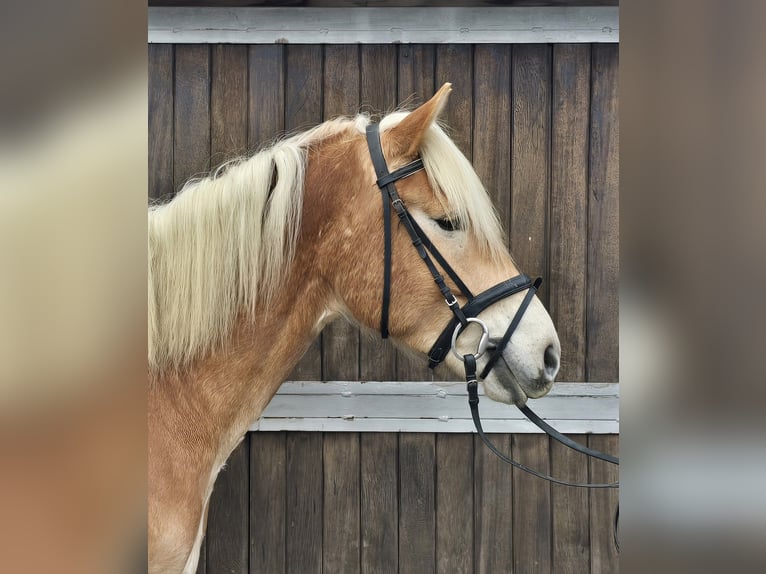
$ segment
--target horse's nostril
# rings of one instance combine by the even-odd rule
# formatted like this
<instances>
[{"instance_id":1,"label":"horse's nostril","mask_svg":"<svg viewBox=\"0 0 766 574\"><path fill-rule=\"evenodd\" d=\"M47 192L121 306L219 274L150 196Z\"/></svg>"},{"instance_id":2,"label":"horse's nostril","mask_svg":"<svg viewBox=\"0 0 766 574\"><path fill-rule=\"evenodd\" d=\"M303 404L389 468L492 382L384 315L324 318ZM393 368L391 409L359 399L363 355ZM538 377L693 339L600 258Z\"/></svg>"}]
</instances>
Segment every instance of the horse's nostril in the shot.
<instances>
[{"instance_id":1,"label":"horse's nostril","mask_svg":"<svg viewBox=\"0 0 766 574\"><path fill-rule=\"evenodd\" d=\"M553 345L549 345L545 350L544 355L544 362L546 373L550 375L551 377L555 376L559 366L559 357Z\"/></svg>"}]
</instances>

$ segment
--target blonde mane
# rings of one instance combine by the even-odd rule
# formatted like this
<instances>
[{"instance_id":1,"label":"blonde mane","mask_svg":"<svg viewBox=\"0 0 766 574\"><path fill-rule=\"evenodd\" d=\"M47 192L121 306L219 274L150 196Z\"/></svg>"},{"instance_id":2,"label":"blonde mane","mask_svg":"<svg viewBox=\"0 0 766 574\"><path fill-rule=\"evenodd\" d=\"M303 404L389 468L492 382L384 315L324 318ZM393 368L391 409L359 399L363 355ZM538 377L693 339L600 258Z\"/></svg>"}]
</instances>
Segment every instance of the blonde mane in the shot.
<instances>
[{"instance_id":1,"label":"blonde mane","mask_svg":"<svg viewBox=\"0 0 766 574\"><path fill-rule=\"evenodd\" d=\"M179 194L168 204L150 207L148 225L149 366L152 371L181 367L201 354L220 345L230 333L239 314L243 312L252 317L257 304L267 302L276 292L293 259L302 213L304 177L309 148L329 136L350 128L362 133L371 119L361 113L353 119L340 118L326 122L308 131L280 141L250 157L229 162L207 177L187 183ZM504 252L501 228L492 204L472 166L440 127L433 125L424 137L421 153L430 182L448 212L477 239L484 252L495 260ZM394 112L381 119L381 131L389 129L401 121L409 112Z\"/></svg>"}]
</instances>

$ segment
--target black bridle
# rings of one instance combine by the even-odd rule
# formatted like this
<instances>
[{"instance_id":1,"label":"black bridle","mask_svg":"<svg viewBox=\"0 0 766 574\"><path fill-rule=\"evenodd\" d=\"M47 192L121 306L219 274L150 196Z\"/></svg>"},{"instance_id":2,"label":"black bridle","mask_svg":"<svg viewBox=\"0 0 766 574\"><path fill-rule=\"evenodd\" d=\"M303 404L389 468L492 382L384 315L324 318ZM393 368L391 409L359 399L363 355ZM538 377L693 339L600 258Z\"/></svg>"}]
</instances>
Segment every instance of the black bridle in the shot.
<instances>
[{"instance_id":1,"label":"black bridle","mask_svg":"<svg viewBox=\"0 0 766 574\"><path fill-rule=\"evenodd\" d=\"M620 482L600 484L578 483L555 478L528 467L501 453L492 443L483 430L479 413L478 380L485 378L496 365L542 282L541 277L533 280L527 275L521 274L498 284L476 295L472 293L408 212L395 187L395 182L424 169L423 161L419 158L390 173L382 150L378 124L369 124L366 130L368 148L382 195L384 227L384 271L382 309L380 329L383 339L388 337L388 320L390 303L392 243L391 234L391 206L408 233L416 250L431 274L453 316L428 353L429 368L433 369L443 361L451 350L464 364L471 414L478 434L487 447L503 461L535 476L560 485L588 488L618 488ZM491 352L487 363L478 378L476 361L487 351L489 333L486 324L476 317L485 309L503 299L526 290L526 295L500 341ZM517 406L528 419L551 437L568 447L587 455L614 464L619 464L619 458L583 446L560 433L545 422L527 406ZM483 329L476 353L463 355L456 350L456 340L470 323L475 323ZM456 297L437 268L434 260L451 279L467 302L461 307Z\"/></svg>"}]
</instances>

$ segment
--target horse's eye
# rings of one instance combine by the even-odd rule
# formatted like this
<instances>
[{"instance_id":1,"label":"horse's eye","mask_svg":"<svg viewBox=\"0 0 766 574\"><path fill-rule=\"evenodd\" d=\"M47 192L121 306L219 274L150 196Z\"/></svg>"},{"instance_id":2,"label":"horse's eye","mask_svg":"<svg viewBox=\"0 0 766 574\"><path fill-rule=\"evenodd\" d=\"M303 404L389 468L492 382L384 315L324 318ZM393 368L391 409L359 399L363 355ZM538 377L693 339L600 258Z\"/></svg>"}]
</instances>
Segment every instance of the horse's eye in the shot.
<instances>
[{"instance_id":1,"label":"horse's eye","mask_svg":"<svg viewBox=\"0 0 766 574\"><path fill-rule=\"evenodd\" d=\"M435 220L438 225L446 231L452 232L459 229L457 223L449 219L444 218L440 218Z\"/></svg>"}]
</instances>

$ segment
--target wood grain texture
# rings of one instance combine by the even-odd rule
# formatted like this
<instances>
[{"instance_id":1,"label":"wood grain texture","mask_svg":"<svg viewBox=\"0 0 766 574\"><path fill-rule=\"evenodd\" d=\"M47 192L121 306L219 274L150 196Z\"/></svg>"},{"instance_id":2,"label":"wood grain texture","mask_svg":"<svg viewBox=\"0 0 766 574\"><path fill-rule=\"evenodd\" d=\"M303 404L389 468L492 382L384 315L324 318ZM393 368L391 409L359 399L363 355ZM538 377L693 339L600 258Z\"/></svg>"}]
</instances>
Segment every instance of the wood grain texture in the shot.
<instances>
[{"instance_id":1,"label":"wood grain texture","mask_svg":"<svg viewBox=\"0 0 766 574\"><path fill-rule=\"evenodd\" d=\"M324 97L324 117L328 119L336 116L356 114L359 104L359 84L360 70L357 46L328 47L325 54ZM326 326L322 334L322 347L323 375L324 379L358 380L360 375L359 368L360 336L358 328L341 318Z\"/></svg>"},{"instance_id":2,"label":"wood grain texture","mask_svg":"<svg viewBox=\"0 0 766 574\"><path fill-rule=\"evenodd\" d=\"M284 46L278 45L253 45L248 47L248 83L249 87L248 108L248 145L253 152L266 145L285 130L284 116L285 112L284 79Z\"/></svg>"},{"instance_id":3,"label":"wood grain texture","mask_svg":"<svg viewBox=\"0 0 766 574\"><path fill-rule=\"evenodd\" d=\"M513 473L513 536L514 572L544 573L552 572L551 555L551 512L550 483L514 468ZM515 459L546 474L550 474L548 439L547 435L517 435L513 436L512 455Z\"/></svg>"},{"instance_id":4,"label":"wood grain texture","mask_svg":"<svg viewBox=\"0 0 766 574\"><path fill-rule=\"evenodd\" d=\"M267 572L271 574L284 574L286 570L286 490L287 486L286 443L287 433L280 432L272 433L250 433L250 524L249 552L251 572Z\"/></svg>"},{"instance_id":5,"label":"wood grain texture","mask_svg":"<svg viewBox=\"0 0 766 574\"><path fill-rule=\"evenodd\" d=\"M323 572L339 572L351 574L360 572L360 437L358 433L324 433L324 491Z\"/></svg>"},{"instance_id":6,"label":"wood grain texture","mask_svg":"<svg viewBox=\"0 0 766 574\"><path fill-rule=\"evenodd\" d=\"M323 77L323 47L316 45L294 45L285 47L285 132L297 132L321 123L323 119L322 101ZM320 334L312 343L296 365L291 376L295 376L296 380L322 380L322 335Z\"/></svg>"},{"instance_id":7,"label":"wood grain texture","mask_svg":"<svg viewBox=\"0 0 766 574\"><path fill-rule=\"evenodd\" d=\"M286 574L322 574L323 518L323 438L321 433L309 433L297 432L287 434L286 447Z\"/></svg>"},{"instance_id":8,"label":"wood grain texture","mask_svg":"<svg viewBox=\"0 0 766 574\"><path fill-rule=\"evenodd\" d=\"M471 136L473 105L473 87L471 83L473 64L473 45L437 45L436 50L435 83L434 87L437 89L447 82L452 83L452 88L447 105L442 113L441 118L450 128L450 136L466 157L471 161L472 155L472 140Z\"/></svg>"},{"instance_id":9,"label":"wood grain texture","mask_svg":"<svg viewBox=\"0 0 766 574\"><path fill-rule=\"evenodd\" d=\"M428 100L434 93L435 46L428 44L415 45L401 44L398 50L398 85L397 104L412 109ZM428 362L425 355L412 355L399 351L396 357L396 380L428 381L433 380L433 373L428 367Z\"/></svg>"},{"instance_id":10,"label":"wood grain texture","mask_svg":"<svg viewBox=\"0 0 766 574\"><path fill-rule=\"evenodd\" d=\"M206 175L210 167L209 161L210 157L210 68L209 47L205 45L182 45L175 48L174 141L173 157L174 161L174 191L177 192L191 177Z\"/></svg>"},{"instance_id":11,"label":"wood grain texture","mask_svg":"<svg viewBox=\"0 0 766 574\"><path fill-rule=\"evenodd\" d=\"M619 491L615 489L597 489L590 492L590 526L591 574L616 574L619 570L619 557L614 542L614 520L619 501ZM605 483L619 481L618 466L591 459L590 464L590 479L594 482ZM619 456L618 447L619 437L615 435L591 435L588 442L588 446L606 453Z\"/></svg>"},{"instance_id":12,"label":"wood grain texture","mask_svg":"<svg viewBox=\"0 0 766 574\"><path fill-rule=\"evenodd\" d=\"M361 81L360 102L362 110L373 110L377 113L386 113L395 110L397 101L397 45L361 45L360 50L360 63ZM361 333L359 353L359 372L362 380L383 380L395 376L396 368L396 349L389 340L383 340L377 332ZM398 303L395 291L390 302L392 307ZM382 272L383 251L381 242L381 253L379 263ZM391 273L395 273L395 265Z\"/></svg>"},{"instance_id":13,"label":"wood grain texture","mask_svg":"<svg viewBox=\"0 0 766 574\"><path fill-rule=\"evenodd\" d=\"M247 47L236 45L219 45L211 47L211 167L215 167L233 158L247 154L247 119L248 91Z\"/></svg>"},{"instance_id":14,"label":"wood grain texture","mask_svg":"<svg viewBox=\"0 0 766 574\"><path fill-rule=\"evenodd\" d=\"M249 572L249 504L250 500L249 483L250 475L249 442L246 438L233 452L226 465L217 478L211 499L208 516L208 533L206 539L207 561L207 574L245 574Z\"/></svg>"},{"instance_id":15,"label":"wood grain texture","mask_svg":"<svg viewBox=\"0 0 766 574\"><path fill-rule=\"evenodd\" d=\"M512 144L512 191L510 237L511 251L521 271L533 277L540 275L545 280L538 296L545 304L547 297L547 278L546 267L547 231L546 227L549 196L550 116L551 48L547 45L518 45L513 48L512 65L512 89L513 121Z\"/></svg>"},{"instance_id":16,"label":"wood grain texture","mask_svg":"<svg viewBox=\"0 0 766 574\"><path fill-rule=\"evenodd\" d=\"M511 86L510 82L511 62L511 45L477 45L474 49L474 73L473 92L474 103L473 126L473 166L491 197L500 219L507 232L511 206Z\"/></svg>"},{"instance_id":17,"label":"wood grain texture","mask_svg":"<svg viewBox=\"0 0 766 574\"><path fill-rule=\"evenodd\" d=\"M206 547L206 543L207 542L203 541L200 552L196 574L207 574L207 560L206 558L207 554Z\"/></svg>"},{"instance_id":18,"label":"wood grain texture","mask_svg":"<svg viewBox=\"0 0 766 574\"><path fill-rule=\"evenodd\" d=\"M552 565L554 572L577 574L590 571L590 547L589 494L587 490L582 488L574 488L552 484L551 490L553 550ZM565 447L556 441L549 440L552 476L566 480L585 483L589 481L588 458L583 455ZM587 435L569 435L572 439L587 446Z\"/></svg>"},{"instance_id":19,"label":"wood grain texture","mask_svg":"<svg viewBox=\"0 0 766 574\"><path fill-rule=\"evenodd\" d=\"M399 479L400 483L399 518L399 574L423 574L434 573L436 569L435 558L435 436L431 434L402 433L399 437Z\"/></svg>"},{"instance_id":20,"label":"wood grain texture","mask_svg":"<svg viewBox=\"0 0 766 574\"><path fill-rule=\"evenodd\" d=\"M586 370L587 380L618 380L618 346L619 326L618 322L619 236L619 138L617 104L618 74L618 45L593 45L592 54L591 132L589 196L588 211L589 222L588 245L588 282Z\"/></svg>"},{"instance_id":21,"label":"wood grain texture","mask_svg":"<svg viewBox=\"0 0 766 574\"><path fill-rule=\"evenodd\" d=\"M150 199L156 199L173 192L174 188L173 175L173 137L174 117L173 113L174 103L173 71L174 67L174 47L170 45L149 45L148 50L148 154L148 194Z\"/></svg>"},{"instance_id":22,"label":"wood grain texture","mask_svg":"<svg viewBox=\"0 0 766 574\"><path fill-rule=\"evenodd\" d=\"M391 574L398 572L398 526L399 518L398 461L398 445L399 435L395 433L363 433L360 438L361 448L361 574Z\"/></svg>"},{"instance_id":23,"label":"wood grain texture","mask_svg":"<svg viewBox=\"0 0 766 574\"><path fill-rule=\"evenodd\" d=\"M585 329L588 215L588 183L590 47L586 45L554 45L553 52L551 175L549 309L560 339L562 352L558 379L570 381L585 381Z\"/></svg>"},{"instance_id":24,"label":"wood grain texture","mask_svg":"<svg viewBox=\"0 0 766 574\"><path fill-rule=\"evenodd\" d=\"M513 571L513 468L499 459L486 447L479 437L474 435L474 526L475 530L474 571L478 574L490 574ZM500 451L507 454L511 454L511 435L505 434L488 435Z\"/></svg>"},{"instance_id":25,"label":"wood grain texture","mask_svg":"<svg viewBox=\"0 0 766 574\"><path fill-rule=\"evenodd\" d=\"M436 434L436 572L444 574L469 574L473 572L474 530L473 526L474 512L473 486L474 482L473 461L473 440L472 435Z\"/></svg>"}]
</instances>

